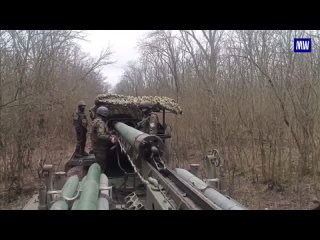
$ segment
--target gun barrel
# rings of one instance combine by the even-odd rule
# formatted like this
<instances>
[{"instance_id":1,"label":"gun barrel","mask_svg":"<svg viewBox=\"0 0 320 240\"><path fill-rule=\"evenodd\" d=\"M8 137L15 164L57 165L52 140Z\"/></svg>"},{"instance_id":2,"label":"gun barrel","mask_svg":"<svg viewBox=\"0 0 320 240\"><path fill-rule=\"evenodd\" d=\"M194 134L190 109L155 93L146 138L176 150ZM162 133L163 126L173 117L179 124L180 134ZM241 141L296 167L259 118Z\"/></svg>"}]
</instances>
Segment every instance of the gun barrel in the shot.
<instances>
[{"instance_id":1,"label":"gun barrel","mask_svg":"<svg viewBox=\"0 0 320 240\"><path fill-rule=\"evenodd\" d=\"M235 202L212 188L200 179L195 176L185 169L177 168L175 170L178 175L179 176L189 184L198 190L202 192L204 196L208 198L212 202L220 207L224 210L244 210L246 209Z\"/></svg>"},{"instance_id":2,"label":"gun barrel","mask_svg":"<svg viewBox=\"0 0 320 240\"><path fill-rule=\"evenodd\" d=\"M163 142L162 142L161 138L155 135L150 135L127 125L121 122L114 123L114 127L123 138L140 153L143 149L144 150L148 149L150 154L152 146L157 147L157 148L160 152L161 153L164 148Z\"/></svg>"}]
</instances>

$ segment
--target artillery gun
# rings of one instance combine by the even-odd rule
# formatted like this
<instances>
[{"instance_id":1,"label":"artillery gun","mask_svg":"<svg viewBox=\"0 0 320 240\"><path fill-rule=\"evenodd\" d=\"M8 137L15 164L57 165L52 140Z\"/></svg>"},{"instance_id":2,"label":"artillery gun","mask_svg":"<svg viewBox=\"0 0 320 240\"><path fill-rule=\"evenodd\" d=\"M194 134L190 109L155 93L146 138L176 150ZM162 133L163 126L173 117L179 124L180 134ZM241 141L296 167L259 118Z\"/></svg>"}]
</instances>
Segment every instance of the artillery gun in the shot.
<instances>
[{"instance_id":1,"label":"artillery gun","mask_svg":"<svg viewBox=\"0 0 320 240\"><path fill-rule=\"evenodd\" d=\"M143 110L146 106L142 102L146 99L114 95L99 95L95 102L95 107L91 109L91 117L95 118L95 111L98 106L105 105L113 112L108 122L108 127L118 135L119 143L112 151L106 172L102 172L99 164L95 163L95 158L93 154L79 158L72 157L66 164L63 172L56 172L51 164L43 164L39 173L41 180L39 191L29 202L24 209L57 210L242 210L246 208L233 199L220 193L216 188L198 178L196 171L189 171L180 168L172 169L168 168L164 156L166 139L172 136L166 132L165 113L170 112L178 114L183 112L172 99L168 99L170 104L164 104L156 97L150 101L150 97L146 97L151 103L150 114L162 112L162 124L155 117L156 121L146 121L150 126L147 131L141 131L141 122L143 122ZM118 102L114 100L115 96L119 98Z\"/></svg>"}]
</instances>

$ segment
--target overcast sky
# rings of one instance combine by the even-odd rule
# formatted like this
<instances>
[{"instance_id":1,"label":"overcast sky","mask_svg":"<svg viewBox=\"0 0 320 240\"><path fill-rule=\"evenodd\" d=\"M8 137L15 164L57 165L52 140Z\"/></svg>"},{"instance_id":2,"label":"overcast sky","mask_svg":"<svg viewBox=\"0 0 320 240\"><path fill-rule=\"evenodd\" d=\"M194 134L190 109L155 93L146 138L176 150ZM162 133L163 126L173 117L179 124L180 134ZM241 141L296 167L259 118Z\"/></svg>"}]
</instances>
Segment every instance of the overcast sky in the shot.
<instances>
[{"instance_id":1,"label":"overcast sky","mask_svg":"<svg viewBox=\"0 0 320 240\"><path fill-rule=\"evenodd\" d=\"M103 68L102 72L105 77L107 77L107 81L113 86L118 82L123 71L124 67L128 61L136 60L139 55L137 49L137 41L147 34L149 30L91 30L86 32L86 36L87 42L83 41L79 42L84 52L89 52L92 57L98 57L101 51L107 48L110 46L112 53L111 60L117 62Z\"/></svg>"}]
</instances>

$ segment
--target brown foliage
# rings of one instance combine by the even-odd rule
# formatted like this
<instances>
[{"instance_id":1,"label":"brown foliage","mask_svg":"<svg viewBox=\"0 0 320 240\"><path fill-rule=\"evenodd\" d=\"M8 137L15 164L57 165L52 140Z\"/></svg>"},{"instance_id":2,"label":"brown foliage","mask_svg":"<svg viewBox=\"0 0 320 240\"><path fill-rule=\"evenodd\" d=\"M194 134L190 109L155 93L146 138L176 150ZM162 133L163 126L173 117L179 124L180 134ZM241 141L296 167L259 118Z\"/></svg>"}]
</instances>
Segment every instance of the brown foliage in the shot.
<instances>
[{"instance_id":1,"label":"brown foliage","mask_svg":"<svg viewBox=\"0 0 320 240\"><path fill-rule=\"evenodd\" d=\"M7 191L15 183L17 190L21 188L27 176L35 165L34 153L45 146L48 153L58 140L61 144L66 140L72 143L74 139L71 117L77 106L78 101L82 99L88 102L92 101L97 94L105 92L102 76L98 72L99 68L110 62L106 62L111 54L109 50L105 51L98 59L92 59L81 51L76 41L83 38L82 32L74 31L33 30L23 31L12 30L8 31L0 30L0 182ZM38 157L48 157L47 154L38 153ZM66 146L59 146L56 150L57 151Z\"/></svg>"},{"instance_id":2,"label":"brown foliage","mask_svg":"<svg viewBox=\"0 0 320 240\"><path fill-rule=\"evenodd\" d=\"M277 186L287 182L296 183L305 175L312 176L316 182L320 173L319 164L319 142L320 138L319 113L320 73L319 64L320 51L318 47L314 47L312 54L294 54L293 49L293 38L298 37L312 37L313 45L319 46L320 31L219 31L208 30L202 31L155 31L140 43L141 58L128 66L122 80L115 88L117 93L143 95L150 94L163 95L176 98L184 111L184 116L169 118L173 129L172 150L180 166L192 152L199 151L204 155L210 148L219 148L226 160L225 170L230 184L234 186L234 178L239 174L244 174L251 179L251 183L263 183Z\"/></svg>"}]
</instances>

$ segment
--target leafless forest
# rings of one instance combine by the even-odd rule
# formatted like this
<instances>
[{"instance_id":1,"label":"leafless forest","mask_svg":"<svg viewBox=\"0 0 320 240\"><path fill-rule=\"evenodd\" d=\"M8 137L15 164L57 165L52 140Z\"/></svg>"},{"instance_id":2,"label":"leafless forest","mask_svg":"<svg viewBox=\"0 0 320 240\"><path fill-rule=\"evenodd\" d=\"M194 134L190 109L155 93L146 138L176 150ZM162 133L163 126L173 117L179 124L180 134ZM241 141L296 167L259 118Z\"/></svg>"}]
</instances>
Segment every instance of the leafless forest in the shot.
<instances>
[{"instance_id":1,"label":"leafless forest","mask_svg":"<svg viewBox=\"0 0 320 240\"><path fill-rule=\"evenodd\" d=\"M251 209L310 209L313 199L320 197L320 110L320 54L320 31L247 30L231 31L210 30L200 31L153 31L138 43L141 56L137 61L128 63L121 80L112 90L117 93L131 95L163 95L174 98L184 109L183 115L169 117L173 137L170 144L171 156L170 165L187 167L189 163L201 163L203 179L206 173L202 159L212 147L218 149L225 160L222 179L225 192ZM2 31L0 36L0 198L5 204L14 200L37 181L37 162L41 159L59 164L74 148L75 139L71 116L79 99L84 99L90 106L97 94L110 91L110 86L106 85L100 72L101 67L112 62L112 54L109 48L97 59L93 59L83 53L75 42L85 37L82 32L72 31ZM293 41L294 37L312 37L312 53L293 53Z\"/></svg>"},{"instance_id":2,"label":"leafless forest","mask_svg":"<svg viewBox=\"0 0 320 240\"><path fill-rule=\"evenodd\" d=\"M93 104L93 100L97 94L108 90L108 86L104 85L102 76L99 72L102 66L108 64L111 53L108 49L97 59L93 59L83 53L76 42L84 37L83 33L75 31L8 31L0 30L0 195L0 199L6 204L14 200L25 191L29 191L33 189L38 180L37 169L38 160L44 160L63 166L61 162L67 156L63 155L74 148L75 141L71 118L76 109L77 103L81 99Z\"/></svg>"}]
</instances>

